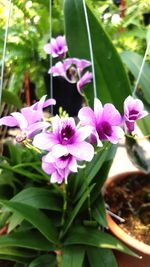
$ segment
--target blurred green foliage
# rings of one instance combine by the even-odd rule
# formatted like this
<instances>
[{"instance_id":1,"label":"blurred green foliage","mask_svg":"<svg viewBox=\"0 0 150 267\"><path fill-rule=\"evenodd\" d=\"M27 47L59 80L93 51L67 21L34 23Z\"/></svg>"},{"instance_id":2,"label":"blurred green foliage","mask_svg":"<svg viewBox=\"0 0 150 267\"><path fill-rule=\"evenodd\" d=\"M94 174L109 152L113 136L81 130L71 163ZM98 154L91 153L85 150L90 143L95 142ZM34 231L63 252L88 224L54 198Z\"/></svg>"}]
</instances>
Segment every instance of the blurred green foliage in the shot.
<instances>
[{"instance_id":1,"label":"blurred green foliage","mask_svg":"<svg viewBox=\"0 0 150 267\"><path fill-rule=\"evenodd\" d=\"M49 31L50 26L49 9L49 1L47 0L41 1L37 0L29 1L13 0L12 4L9 27L8 34L8 39L7 44L5 66L5 71L4 88L19 94L23 86L24 73L27 71L29 74L30 79L35 85L36 89L36 93L38 97L42 96L45 92L44 75L48 68L48 60L46 60L46 55L43 49L44 44L49 41ZM62 1L54 1L53 8L53 26L52 24L53 31L53 35L63 34L63 18ZM2 54L5 25L7 10L7 1L0 1L0 14L1 18L0 23L0 54Z\"/></svg>"}]
</instances>

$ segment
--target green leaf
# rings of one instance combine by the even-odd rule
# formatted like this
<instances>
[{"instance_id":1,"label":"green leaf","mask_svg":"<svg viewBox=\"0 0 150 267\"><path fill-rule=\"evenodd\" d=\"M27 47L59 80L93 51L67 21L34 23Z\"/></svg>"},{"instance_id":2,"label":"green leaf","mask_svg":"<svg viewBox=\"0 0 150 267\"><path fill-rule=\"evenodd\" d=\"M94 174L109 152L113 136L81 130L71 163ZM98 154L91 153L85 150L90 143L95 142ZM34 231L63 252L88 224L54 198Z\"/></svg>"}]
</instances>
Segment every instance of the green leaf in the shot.
<instances>
[{"instance_id":1,"label":"green leaf","mask_svg":"<svg viewBox=\"0 0 150 267\"><path fill-rule=\"evenodd\" d=\"M134 52L129 51L125 51L121 53L121 57L124 62L135 78L136 80L137 78L142 64L143 58L143 57L138 54ZM150 85L150 78L149 80L150 74L150 68L146 62L145 62L143 70L139 83L142 89L142 96L146 101L146 102L150 104L150 89L149 91Z\"/></svg>"},{"instance_id":2,"label":"green leaf","mask_svg":"<svg viewBox=\"0 0 150 267\"><path fill-rule=\"evenodd\" d=\"M81 246L68 246L63 249L62 259L62 263L61 267L82 267L83 262L85 253L85 248Z\"/></svg>"},{"instance_id":3,"label":"green leaf","mask_svg":"<svg viewBox=\"0 0 150 267\"><path fill-rule=\"evenodd\" d=\"M38 229L47 239L53 243L57 244L58 243L57 232L56 228L51 222L50 218L49 218L41 211L37 209L26 204L21 203L12 201L4 201L0 200L1 205L2 204L11 210L17 212Z\"/></svg>"},{"instance_id":4,"label":"green leaf","mask_svg":"<svg viewBox=\"0 0 150 267\"><path fill-rule=\"evenodd\" d=\"M146 34L147 46L148 46L150 39L150 28L148 28L147 35ZM149 47L148 53L150 56L150 45Z\"/></svg>"},{"instance_id":5,"label":"green leaf","mask_svg":"<svg viewBox=\"0 0 150 267\"><path fill-rule=\"evenodd\" d=\"M14 93L7 90L2 90L2 102L4 102L9 105L12 105L18 108L19 110L22 106L22 104L20 98L15 94Z\"/></svg>"},{"instance_id":6,"label":"green leaf","mask_svg":"<svg viewBox=\"0 0 150 267\"><path fill-rule=\"evenodd\" d=\"M36 231L27 230L23 231L19 231L8 234L6 234L0 237L0 252L2 247L14 247L27 248L36 250L51 251L56 249L56 247L50 242L40 233Z\"/></svg>"},{"instance_id":7,"label":"green leaf","mask_svg":"<svg viewBox=\"0 0 150 267\"><path fill-rule=\"evenodd\" d=\"M105 232L99 231L101 230L94 229L90 227L85 227L79 226L75 227L74 225L73 229L70 230L68 236L65 241L64 244L65 245L72 245L79 244L92 246L96 247L101 248L115 249L125 253L133 256L137 256L136 254L129 249L122 243L117 239L111 235Z\"/></svg>"},{"instance_id":8,"label":"green leaf","mask_svg":"<svg viewBox=\"0 0 150 267\"><path fill-rule=\"evenodd\" d=\"M13 213L9 220L8 231L6 232L10 233L15 227L16 229L16 225L17 226L22 222L24 218L19 214L15 212L16 213Z\"/></svg>"},{"instance_id":9,"label":"green leaf","mask_svg":"<svg viewBox=\"0 0 150 267\"><path fill-rule=\"evenodd\" d=\"M14 261L19 263L23 263L24 264L30 262L36 255L37 257L37 252L25 249L16 248L12 247L2 247L0 250L0 259Z\"/></svg>"},{"instance_id":10,"label":"green leaf","mask_svg":"<svg viewBox=\"0 0 150 267\"><path fill-rule=\"evenodd\" d=\"M149 136L150 132L150 115L147 116L143 118L141 119L143 120L139 120L137 123L140 128L142 132L145 136Z\"/></svg>"},{"instance_id":11,"label":"green leaf","mask_svg":"<svg viewBox=\"0 0 150 267\"><path fill-rule=\"evenodd\" d=\"M118 265L116 261L115 257L112 251L108 249L103 249L91 247L88 247L87 250L87 254L90 265L90 267L118 267Z\"/></svg>"},{"instance_id":12,"label":"green leaf","mask_svg":"<svg viewBox=\"0 0 150 267\"><path fill-rule=\"evenodd\" d=\"M41 188L29 187L31 188L24 189L24 190L20 192L11 199L11 201L13 201L30 205L30 206L41 209L45 209L57 211L62 211L63 201L63 200L60 194L59 195L54 192L51 190Z\"/></svg>"},{"instance_id":13,"label":"green leaf","mask_svg":"<svg viewBox=\"0 0 150 267\"><path fill-rule=\"evenodd\" d=\"M25 249L10 247L6 248L8 247L1 247L0 252L0 254L5 255L10 255L20 257L28 258L32 258L36 256L37 256L37 252L26 249Z\"/></svg>"},{"instance_id":14,"label":"green leaf","mask_svg":"<svg viewBox=\"0 0 150 267\"><path fill-rule=\"evenodd\" d=\"M94 13L89 3L86 2L88 16L91 32L91 36L93 51L95 67L96 76L97 94L98 97L103 103L110 102L114 103L117 108L122 111L123 107L122 107L124 99L131 93L129 82L128 78L121 60L117 52L110 39L102 27L99 20ZM83 7L83 1L79 0L64 0L65 31L70 55L72 57L82 58L90 60L89 47L85 17ZM90 104L93 105L93 100L94 98L92 90L90 88L84 92L90 99Z\"/></svg>"},{"instance_id":15,"label":"green leaf","mask_svg":"<svg viewBox=\"0 0 150 267\"><path fill-rule=\"evenodd\" d=\"M101 225L106 228L108 227L106 216L105 203L103 198L101 194L100 194L98 199L97 200L94 204L94 206L92 210L92 215L95 220Z\"/></svg>"},{"instance_id":16,"label":"green leaf","mask_svg":"<svg viewBox=\"0 0 150 267\"><path fill-rule=\"evenodd\" d=\"M94 188L95 184L94 184L90 186L84 193L78 202L73 210L70 214L70 215L67 220L65 224L62 232L62 236L64 236L67 232L71 225L73 221L77 215L83 204L85 202L93 188Z\"/></svg>"},{"instance_id":17,"label":"green leaf","mask_svg":"<svg viewBox=\"0 0 150 267\"><path fill-rule=\"evenodd\" d=\"M111 157L111 153L110 153L112 146L111 144L105 143L102 149L96 154L91 162L86 165L86 166L87 167L82 170L80 170L76 177L77 182L80 183L77 188L76 193L76 195L74 201L77 201L82 195L95 177L104 163L107 158L107 160ZM78 176L79 174L79 178Z\"/></svg>"},{"instance_id":18,"label":"green leaf","mask_svg":"<svg viewBox=\"0 0 150 267\"><path fill-rule=\"evenodd\" d=\"M25 267L27 265L24 265L25 263L29 262L29 259L25 258L12 255L6 255L8 254L4 255L6 254L0 254L0 259L3 260L7 260L16 262L24 264L23 265L22 267Z\"/></svg>"},{"instance_id":19,"label":"green leaf","mask_svg":"<svg viewBox=\"0 0 150 267\"><path fill-rule=\"evenodd\" d=\"M39 181L43 180L43 177L45 181L46 180L48 179L44 177L46 176L37 175L39 174L35 174L32 172L26 170L28 169L22 168L15 168L15 166L11 166L5 163L0 163L0 168L14 173L21 175L24 177L26 177L32 180L34 180L38 182Z\"/></svg>"},{"instance_id":20,"label":"green leaf","mask_svg":"<svg viewBox=\"0 0 150 267\"><path fill-rule=\"evenodd\" d=\"M31 262L28 267L42 267L40 266L47 267L55 267L56 265L56 257L53 255L45 254L43 255L38 257Z\"/></svg>"}]
</instances>

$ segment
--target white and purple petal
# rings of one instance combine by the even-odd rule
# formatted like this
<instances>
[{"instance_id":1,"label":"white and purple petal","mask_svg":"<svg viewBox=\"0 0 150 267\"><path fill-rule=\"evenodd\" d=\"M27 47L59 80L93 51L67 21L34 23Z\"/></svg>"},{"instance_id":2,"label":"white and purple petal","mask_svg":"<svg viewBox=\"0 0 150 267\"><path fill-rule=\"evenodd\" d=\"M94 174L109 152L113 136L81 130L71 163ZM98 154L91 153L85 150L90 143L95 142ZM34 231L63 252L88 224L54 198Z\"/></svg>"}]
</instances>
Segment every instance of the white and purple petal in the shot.
<instances>
[{"instance_id":1,"label":"white and purple petal","mask_svg":"<svg viewBox=\"0 0 150 267\"><path fill-rule=\"evenodd\" d=\"M67 145L68 152L72 155L74 156L79 160L91 161L94 155L94 149L92 145L84 141L80 143L71 144Z\"/></svg>"},{"instance_id":2,"label":"white and purple petal","mask_svg":"<svg viewBox=\"0 0 150 267\"><path fill-rule=\"evenodd\" d=\"M4 125L12 127L18 126L19 123L18 122L14 117L10 116L6 116L0 119L0 126Z\"/></svg>"}]
</instances>

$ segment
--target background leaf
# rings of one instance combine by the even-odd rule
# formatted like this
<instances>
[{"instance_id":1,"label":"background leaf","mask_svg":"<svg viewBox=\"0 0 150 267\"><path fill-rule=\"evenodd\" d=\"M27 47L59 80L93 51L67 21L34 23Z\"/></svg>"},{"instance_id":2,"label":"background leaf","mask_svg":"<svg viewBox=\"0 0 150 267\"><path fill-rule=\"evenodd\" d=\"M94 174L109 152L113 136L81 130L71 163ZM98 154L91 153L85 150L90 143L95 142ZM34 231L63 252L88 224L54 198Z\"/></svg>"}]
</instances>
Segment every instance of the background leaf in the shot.
<instances>
[{"instance_id":1,"label":"background leaf","mask_svg":"<svg viewBox=\"0 0 150 267\"><path fill-rule=\"evenodd\" d=\"M22 106L22 104L20 98L15 94L14 93L7 90L2 90L2 102L5 102L7 104L12 105L18 108L19 110Z\"/></svg>"},{"instance_id":2,"label":"background leaf","mask_svg":"<svg viewBox=\"0 0 150 267\"><path fill-rule=\"evenodd\" d=\"M90 5L86 1L87 5L88 17L91 31L91 35L93 50L96 76L97 92L98 97L103 103L110 102L114 103L117 108L122 111L123 107L122 107L124 99L131 93L131 91L127 75L125 71L121 60L117 52L109 38L104 30ZM87 31L85 21L85 17L83 9L83 2L79 0L65 0L64 3L65 29L66 36L69 49L70 56L73 57L84 58L90 60L89 51L89 46L87 36ZM90 105L93 105L93 96L92 87L85 91L85 93L90 100Z\"/></svg>"},{"instance_id":3,"label":"background leaf","mask_svg":"<svg viewBox=\"0 0 150 267\"><path fill-rule=\"evenodd\" d=\"M137 78L140 70L141 64L142 66L143 57L137 53L129 51L125 51L121 53L121 57L123 61L127 66L127 67L131 72L135 78L135 81ZM150 89L149 91L150 85L150 78L149 80L150 74L150 69L149 65L145 62L142 74L141 75L141 79L140 77L139 83L141 87L142 91L141 96L142 94L142 98L144 98L147 103L150 104ZM140 95L140 92L139 93Z\"/></svg>"}]
</instances>

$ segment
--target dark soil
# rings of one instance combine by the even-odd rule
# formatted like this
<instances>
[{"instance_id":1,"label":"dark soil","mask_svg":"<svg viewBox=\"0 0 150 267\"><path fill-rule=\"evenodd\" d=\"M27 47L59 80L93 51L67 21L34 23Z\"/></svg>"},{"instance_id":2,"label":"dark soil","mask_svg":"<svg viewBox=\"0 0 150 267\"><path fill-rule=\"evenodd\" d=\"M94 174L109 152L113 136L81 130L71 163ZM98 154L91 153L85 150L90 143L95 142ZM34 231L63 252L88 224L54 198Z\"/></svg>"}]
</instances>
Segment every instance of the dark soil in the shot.
<instances>
[{"instance_id":1,"label":"dark soil","mask_svg":"<svg viewBox=\"0 0 150 267\"><path fill-rule=\"evenodd\" d=\"M146 175L141 173L140 175L134 173L134 174L126 176L125 179L117 180L110 184L108 188L106 189L105 198L106 203L109 205L111 211L126 220L124 223L119 223L118 220L116 222L122 229L130 235L143 242L150 245L150 174Z\"/></svg>"}]
</instances>

